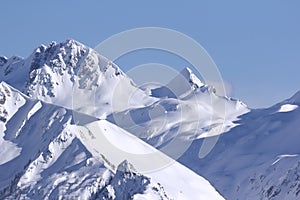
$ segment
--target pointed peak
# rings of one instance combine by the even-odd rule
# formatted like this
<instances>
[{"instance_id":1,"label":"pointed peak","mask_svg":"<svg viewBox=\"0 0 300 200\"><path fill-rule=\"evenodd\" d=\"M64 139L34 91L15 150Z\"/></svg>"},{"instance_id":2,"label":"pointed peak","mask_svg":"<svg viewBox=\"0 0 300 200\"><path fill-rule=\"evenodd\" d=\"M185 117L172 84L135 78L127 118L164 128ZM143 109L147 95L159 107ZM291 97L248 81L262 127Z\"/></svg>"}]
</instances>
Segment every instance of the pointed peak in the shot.
<instances>
[{"instance_id":1,"label":"pointed peak","mask_svg":"<svg viewBox=\"0 0 300 200\"><path fill-rule=\"evenodd\" d=\"M0 84L0 90L4 90L3 89L7 92L11 92L11 91L19 93L23 95L22 93L9 84L4 81L1 81Z\"/></svg>"},{"instance_id":2,"label":"pointed peak","mask_svg":"<svg viewBox=\"0 0 300 200\"><path fill-rule=\"evenodd\" d=\"M7 87L8 84L6 82L2 81L0 83L0 92L3 88Z\"/></svg>"},{"instance_id":3,"label":"pointed peak","mask_svg":"<svg viewBox=\"0 0 300 200\"><path fill-rule=\"evenodd\" d=\"M57 45L57 42L55 41L51 41L49 45L50 47L53 46Z\"/></svg>"},{"instance_id":4,"label":"pointed peak","mask_svg":"<svg viewBox=\"0 0 300 200\"><path fill-rule=\"evenodd\" d=\"M186 73L193 74L193 71L188 67L186 67L182 69L181 72L182 73Z\"/></svg>"},{"instance_id":5,"label":"pointed peak","mask_svg":"<svg viewBox=\"0 0 300 200\"><path fill-rule=\"evenodd\" d=\"M82 46L80 47L86 46L81 43L73 39L70 38L65 41L61 43L63 47L64 46L70 47L75 46Z\"/></svg>"},{"instance_id":6,"label":"pointed peak","mask_svg":"<svg viewBox=\"0 0 300 200\"><path fill-rule=\"evenodd\" d=\"M180 72L181 76L182 76L187 80L188 80L190 84L194 85L198 88L202 87L204 85L200 80L193 72L190 68L186 67Z\"/></svg>"},{"instance_id":7,"label":"pointed peak","mask_svg":"<svg viewBox=\"0 0 300 200\"><path fill-rule=\"evenodd\" d=\"M5 96L10 96L11 90L12 92L12 87L5 82L3 81L1 81L0 84L0 102L3 102L1 103L2 105L5 101Z\"/></svg>"},{"instance_id":8,"label":"pointed peak","mask_svg":"<svg viewBox=\"0 0 300 200\"><path fill-rule=\"evenodd\" d=\"M37 47L34 51L34 53L43 53L46 49L47 47L45 45L41 44L41 45Z\"/></svg>"},{"instance_id":9,"label":"pointed peak","mask_svg":"<svg viewBox=\"0 0 300 200\"><path fill-rule=\"evenodd\" d=\"M295 93L292 97L287 100L289 103L298 104L300 104L300 89L299 91Z\"/></svg>"},{"instance_id":10,"label":"pointed peak","mask_svg":"<svg viewBox=\"0 0 300 200\"><path fill-rule=\"evenodd\" d=\"M126 160L125 160L119 164L117 168L117 171L121 172L134 173L136 172L136 170L131 163L130 163Z\"/></svg>"},{"instance_id":11,"label":"pointed peak","mask_svg":"<svg viewBox=\"0 0 300 200\"><path fill-rule=\"evenodd\" d=\"M0 87L5 86L9 86L5 81L1 81L0 83Z\"/></svg>"},{"instance_id":12,"label":"pointed peak","mask_svg":"<svg viewBox=\"0 0 300 200\"><path fill-rule=\"evenodd\" d=\"M7 57L0 55L0 66L2 66L7 63L8 60Z\"/></svg>"},{"instance_id":13,"label":"pointed peak","mask_svg":"<svg viewBox=\"0 0 300 200\"><path fill-rule=\"evenodd\" d=\"M67 48L82 47L80 48L86 47L85 45L73 39L68 39L62 42L51 41L48 46L42 45L35 49L37 49L37 50L42 48L43 49L56 49L56 48L58 49L62 47Z\"/></svg>"},{"instance_id":14,"label":"pointed peak","mask_svg":"<svg viewBox=\"0 0 300 200\"><path fill-rule=\"evenodd\" d=\"M12 60L13 62L18 61L23 59L23 58L19 56L14 55L8 59L6 60Z\"/></svg>"},{"instance_id":15,"label":"pointed peak","mask_svg":"<svg viewBox=\"0 0 300 200\"><path fill-rule=\"evenodd\" d=\"M67 38L69 39L66 39L65 43L74 44L79 43L79 42L72 38Z\"/></svg>"}]
</instances>

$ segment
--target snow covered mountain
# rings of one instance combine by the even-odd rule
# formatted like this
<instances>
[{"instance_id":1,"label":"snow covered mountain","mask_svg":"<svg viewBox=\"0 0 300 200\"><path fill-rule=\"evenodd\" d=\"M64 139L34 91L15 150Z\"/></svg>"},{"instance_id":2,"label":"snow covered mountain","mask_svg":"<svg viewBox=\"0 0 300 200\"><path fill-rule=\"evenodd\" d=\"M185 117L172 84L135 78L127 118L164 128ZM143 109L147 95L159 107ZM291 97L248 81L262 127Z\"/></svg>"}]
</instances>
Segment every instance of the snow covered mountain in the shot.
<instances>
[{"instance_id":1,"label":"snow covered mountain","mask_svg":"<svg viewBox=\"0 0 300 200\"><path fill-rule=\"evenodd\" d=\"M149 178L129 169L126 162L121 164L115 173L105 167L104 161L94 158L76 136L77 127L72 121L72 111L59 107L34 100L29 99L3 82L0 84L1 102L1 117L0 164L0 199L39 199L44 198L55 199L63 197L69 199L73 198L92 199L97 197L97 199L108 199L114 196L120 199L129 198L133 198L135 194L153 195L162 199L169 199L165 193L163 187L155 183ZM116 183L120 183L125 189L120 188Z\"/></svg>"},{"instance_id":2,"label":"snow covered mountain","mask_svg":"<svg viewBox=\"0 0 300 200\"><path fill-rule=\"evenodd\" d=\"M1 133L0 148L0 199L40 199L44 198L55 199L72 199L76 198L85 199L169 199L176 198L176 196L168 196L168 193L176 194L180 190L184 200L187 195L200 193L199 198L205 199L207 197L215 199L223 199L207 181L178 163L174 165L187 175L186 180L196 181L196 188L179 188L181 184L180 176L170 177L175 172L173 167L164 170L165 174L145 176L137 172L132 165L125 161L113 164L119 165L112 170L108 155L103 152L100 157L95 156L91 150L84 145L79 136L80 125L74 123L72 111L61 107L30 99L4 82L0 84ZM107 130L106 134L113 135L119 134L125 142L127 137L120 128L109 128L114 125L90 116L83 115L83 117L95 122L99 121L101 128ZM167 188L154 180L168 180L171 178L180 185L168 184ZM140 143L138 138L130 138L130 144ZM200 187L199 191L193 190Z\"/></svg>"},{"instance_id":3,"label":"snow covered mountain","mask_svg":"<svg viewBox=\"0 0 300 200\"><path fill-rule=\"evenodd\" d=\"M252 111L240 117L239 122L240 126L237 126L222 136L213 150L208 156L203 159L199 159L196 151L192 148L201 144L201 140L195 141L189 150L183 155L179 161L191 169L207 178L220 192L227 199L300 199L300 173L299 169L300 163L299 150L300 133L299 135L300 125L300 112L299 108L300 102L300 91L292 97L267 109L250 110Z\"/></svg>"},{"instance_id":4,"label":"snow covered mountain","mask_svg":"<svg viewBox=\"0 0 300 200\"><path fill-rule=\"evenodd\" d=\"M147 105L155 101L135 86L131 79L124 74L116 65L97 53L96 51L83 45L76 41L70 39L62 43L58 43L53 42L47 47L43 45L37 48L28 58L24 59L18 57L6 58L1 56L0 69L0 80L4 81L28 96L35 99L72 109L75 109L99 117L103 116L103 118L114 111L121 111L131 107L139 107ZM129 96L135 100L130 102L116 101L112 101L115 99L129 99ZM87 102L87 105L83 105L82 102Z\"/></svg>"},{"instance_id":5,"label":"snow covered mountain","mask_svg":"<svg viewBox=\"0 0 300 200\"><path fill-rule=\"evenodd\" d=\"M141 138L146 142L166 153L175 159L179 158L182 152L174 150L171 143L176 139L177 150L179 144L186 147L196 139L204 138L222 134L239 124L233 122L238 119L237 117L249 111L246 105L241 101L230 98L217 95L215 89L211 86L203 84L193 73L189 68L186 68L165 86L153 89L150 85L151 89L143 88L147 91L151 90L151 95L161 99L150 105L140 108L130 108L122 112L115 112L108 116L108 120L117 125ZM199 151L200 146L196 147ZM168 148L170 144L172 148Z\"/></svg>"},{"instance_id":6,"label":"snow covered mountain","mask_svg":"<svg viewBox=\"0 0 300 200\"><path fill-rule=\"evenodd\" d=\"M227 199L299 199L300 191L300 153L299 146L300 92L288 99L267 109L250 109L241 101L224 96L219 96L215 88L202 83L189 68L185 68L165 86L158 86L149 85L139 89L129 77L114 64L92 49L73 40L68 40L61 43L51 43L48 47L41 45L26 59L17 57L7 58L0 55L0 199L118 199L223 199L222 195ZM159 155L141 162L126 154L115 154L106 147L107 141L124 152L140 155ZM150 171L153 162L160 158L171 163L160 170Z\"/></svg>"}]
</instances>

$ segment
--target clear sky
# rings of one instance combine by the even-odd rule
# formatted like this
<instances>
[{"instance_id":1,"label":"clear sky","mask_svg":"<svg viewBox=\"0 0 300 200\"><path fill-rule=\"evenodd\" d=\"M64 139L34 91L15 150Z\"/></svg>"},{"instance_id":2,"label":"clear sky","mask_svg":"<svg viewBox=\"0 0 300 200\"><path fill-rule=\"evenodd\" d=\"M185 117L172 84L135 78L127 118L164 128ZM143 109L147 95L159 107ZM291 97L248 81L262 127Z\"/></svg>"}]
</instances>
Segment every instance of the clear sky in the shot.
<instances>
[{"instance_id":1,"label":"clear sky","mask_svg":"<svg viewBox=\"0 0 300 200\"><path fill-rule=\"evenodd\" d=\"M98 0L76 1L60 1L56 0L48 1L19 1L11 0L1 2L0 13L0 54L7 56L18 55L26 58L39 44L48 44L52 41L63 41L69 38L75 39L91 47L95 47L98 43L112 35L133 28L151 26L170 28L181 32L191 37L201 44L209 53L217 65L224 79L232 85L232 95L242 100L251 107L266 107L289 97L300 89L300 0L282 0L220 1L211 0L203 1L136 1L132 0L124 1L102 1ZM118 63L125 72L130 64L128 60L124 59L122 67L122 62ZM134 58L142 63L146 60ZM151 62L148 56L147 61Z\"/></svg>"}]
</instances>

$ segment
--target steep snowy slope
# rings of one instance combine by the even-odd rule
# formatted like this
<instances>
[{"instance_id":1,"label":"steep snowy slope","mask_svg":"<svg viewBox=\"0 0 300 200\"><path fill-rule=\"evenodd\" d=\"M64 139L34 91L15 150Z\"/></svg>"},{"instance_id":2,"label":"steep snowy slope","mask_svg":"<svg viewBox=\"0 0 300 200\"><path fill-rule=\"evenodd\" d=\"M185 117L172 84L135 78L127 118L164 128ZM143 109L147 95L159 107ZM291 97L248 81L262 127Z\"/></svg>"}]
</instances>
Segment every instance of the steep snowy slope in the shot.
<instances>
[{"instance_id":1,"label":"steep snowy slope","mask_svg":"<svg viewBox=\"0 0 300 200\"><path fill-rule=\"evenodd\" d=\"M105 151L105 143L99 139L103 130L111 142L118 147L133 152L149 152L158 151L147 145L120 128L104 120L76 113L77 119L85 119L74 125L73 111L60 107L29 99L24 95L2 82L0 86L1 100L0 108L5 114L1 123L1 148L5 150L0 155L0 199L40 199L44 198L55 199L63 197L69 199L77 198L86 199L170 199L169 195L178 199L188 199L192 196L201 199L223 199L207 181L175 161L172 166L156 172L143 175L137 172L131 164L124 160L135 161L123 156L115 163L113 159L114 153ZM92 137L89 132L82 132L93 123L97 124L96 130L91 133L97 133L91 138L101 145L92 146L81 139ZM153 159L147 161L153 164ZM162 153L158 154L165 157Z\"/></svg>"},{"instance_id":2,"label":"steep snowy slope","mask_svg":"<svg viewBox=\"0 0 300 200\"><path fill-rule=\"evenodd\" d=\"M83 143L92 154L94 157L101 158L106 157L104 158L110 161L106 163L106 166L114 170L116 165L121 162L124 158L134 165L137 170L150 177L157 182L161 183L164 187L165 191L172 197L176 199L188 200L196 198L197 199L223 199L217 192L207 181L187 168L183 166L169 157L158 151L154 148L141 141L124 130L104 120L99 120L87 124L83 127L80 127L79 137Z\"/></svg>"},{"instance_id":3,"label":"steep snowy slope","mask_svg":"<svg viewBox=\"0 0 300 200\"><path fill-rule=\"evenodd\" d=\"M207 178L220 192L225 198L232 199L300 199L300 173L299 169L300 163L300 150L299 146L300 136L300 112L299 108L300 102L300 91L296 95L289 99L267 109L254 110L240 117L241 118L237 123L241 124L221 136L217 144L211 153L203 159L199 159L198 152L195 146L201 146L203 140L196 140L181 158L179 161L191 169Z\"/></svg>"},{"instance_id":4,"label":"steep snowy slope","mask_svg":"<svg viewBox=\"0 0 300 200\"><path fill-rule=\"evenodd\" d=\"M113 111L121 111L133 107L140 107L152 103L156 99L149 97L141 90L134 86L131 79L126 76L118 67L92 49L83 45L76 41L72 40L68 40L65 42L57 44L53 42L47 47L43 45L37 48L28 58L24 59L18 57L6 58L1 56L0 71L0 80L8 83L30 97L68 108L79 110L86 113L104 117ZM121 99L128 99L133 98L135 101L117 101ZM88 102L89 105L83 105L82 102Z\"/></svg>"},{"instance_id":5,"label":"steep snowy slope","mask_svg":"<svg viewBox=\"0 0 300 200\"><path fill-rule=\"evenodd\" d=\"M20 154L21 149L17 147L13 142L7 141L3 139L6 128L5 124L10 120L19 109L21 107L26 103L26 101L20 93L14 92L11 89L8 85L2 82L1 84L0 82L0 122L1 120L0 127L0 164L7 162Z\"/></svg>"},{"instance_id":6,"label":"steep snowy slope","mask_svg":"<svg viewBox=\"0 0 300 200\"><path fill-rule=\"evenodd\" d=\"M164 191L163 186L157 184L147 177L129 169L122 165L114 172L106 168L103 160L94 158L91 154L76 136L77 127L73 122L72 115L72 111L59 107L32 100L29 99L5 83L1 82L0 87L1 132L0 149L0 199L60 199L63 197L68 199L75 198L85 199L94 198L106 199L115 197L118 199L126 199L133 198L137 194L142 197L146 197L150 195L154 199L169 199Z\"/></svg>"}]
</instances>

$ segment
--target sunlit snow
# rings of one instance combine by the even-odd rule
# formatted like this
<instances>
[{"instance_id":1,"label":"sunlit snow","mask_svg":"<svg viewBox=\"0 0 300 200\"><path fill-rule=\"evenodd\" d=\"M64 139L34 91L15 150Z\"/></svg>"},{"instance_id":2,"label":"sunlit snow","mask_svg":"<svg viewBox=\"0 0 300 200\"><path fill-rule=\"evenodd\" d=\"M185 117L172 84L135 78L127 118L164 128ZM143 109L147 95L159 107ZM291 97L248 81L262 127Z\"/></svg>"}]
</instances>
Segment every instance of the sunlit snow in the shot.
<instances>
[{"instance_id":1,"label":"sunlit snow","mask_svg":"<svg viewBox=\"0 0 300 200\"><path fill-rule=\"evenodd\" d=\"M287 104L283 104L285 105L282 105L278 111L279 112L289 112L294 110L298 108L298 105Z\"/></svg>"}]
</instances>

